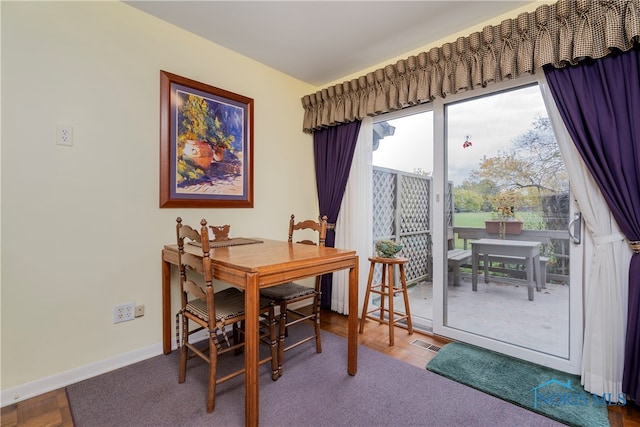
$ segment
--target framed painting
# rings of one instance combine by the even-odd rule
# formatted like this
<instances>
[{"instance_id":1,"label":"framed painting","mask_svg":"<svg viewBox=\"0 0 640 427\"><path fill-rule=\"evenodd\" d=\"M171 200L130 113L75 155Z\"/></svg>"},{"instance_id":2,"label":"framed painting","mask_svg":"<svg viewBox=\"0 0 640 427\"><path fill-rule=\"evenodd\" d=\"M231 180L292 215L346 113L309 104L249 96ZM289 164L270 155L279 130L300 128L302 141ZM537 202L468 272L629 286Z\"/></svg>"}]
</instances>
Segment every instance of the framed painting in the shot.
<instances>
[{"instance_id":1,"label":"framed painting","mask_svg":"<svg viewBox=\"0 0 640 427\"><path fill-rule=\"evenodd\" d=\"M160 71L160 208L205 208L209 207L228 208L253 208L253 99L166 72Z\"/></svg>"}]
</instances>

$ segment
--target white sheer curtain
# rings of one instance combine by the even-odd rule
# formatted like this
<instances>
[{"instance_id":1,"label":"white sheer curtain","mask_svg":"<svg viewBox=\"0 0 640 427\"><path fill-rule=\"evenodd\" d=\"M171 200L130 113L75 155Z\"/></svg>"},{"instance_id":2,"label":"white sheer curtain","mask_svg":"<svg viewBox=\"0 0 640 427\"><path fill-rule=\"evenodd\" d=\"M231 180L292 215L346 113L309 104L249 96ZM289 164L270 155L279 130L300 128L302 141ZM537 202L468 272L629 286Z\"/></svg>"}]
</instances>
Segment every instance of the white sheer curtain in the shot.
<instances>
[{"instance_id":1,"label":"white sheer curtain","mask_svg":"<svg viewBox=\"0 0 640 427\"><path fill-rule=\"evenodd\" d=\"M587 247L584 268L584 328L581 377L582 384L587 391L601 396L606 393L611 393L611 402L617 402L622 389L622 383L627 315L628 279L631 251L610 212L602 195L581 158L563 123L546 82L545 76L541 72L538 79L541 89L563 158L570 176L571 188L581 211L589 236L583 242L592 242L591 247Z\"/></svg>"},{"instance_id":2,"label":"white sheer curtain","mask_svg":"<svg viewBox=\"0 0 640 427\"><path fill-rule=\"evenodd\" d=\"M368 258L372 252L372 149L373 121L371 117L364 117L362 122L347 185L336 224L336 233L335 248L356 249L359 259L359 301L358 306L360 312L367 279L369 266ZM348 271L334 272L332 291L331 310L344 314L348 314Z\"/></svg>"}]
</instances>

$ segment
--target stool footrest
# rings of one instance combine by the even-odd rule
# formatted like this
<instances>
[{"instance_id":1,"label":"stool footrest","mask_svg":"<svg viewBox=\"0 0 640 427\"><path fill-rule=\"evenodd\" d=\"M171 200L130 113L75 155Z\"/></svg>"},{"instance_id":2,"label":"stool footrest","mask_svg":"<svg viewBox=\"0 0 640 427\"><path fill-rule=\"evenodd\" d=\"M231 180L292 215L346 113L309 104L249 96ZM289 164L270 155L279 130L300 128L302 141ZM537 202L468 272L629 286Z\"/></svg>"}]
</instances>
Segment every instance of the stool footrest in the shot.
<instances>
[{"instance_id":1,"label":"stool footrest","mask_svg":"<svg viewBox=\"0 0 640 427\"><path fill-rule=\"evenodd\" d=\"M403 315L394 318L394 326L400 327L408 330L408 326L402 323L398 324L397 322L399 322L403 320L408 319L408 315ZM369 315L364 316L371 320L376 321L382 324L389 324L389 320L386 318L381 319L378 317L373 316Z\"/></svg>"},{"instance_id":2,"label":"stool footrest","mask_svg":"<svg viewBox=\"0 0 640 427\"><path fill-rule=\"evenodd\" d=\"M374 289L370 290L370 293L385 296L385 297L389 295L389 291L383 291L373 290ZM404 292L404 290L400 288L393 288L393 296L396 296L396 294L399 294Z\"/></svg>"}]
</instances>

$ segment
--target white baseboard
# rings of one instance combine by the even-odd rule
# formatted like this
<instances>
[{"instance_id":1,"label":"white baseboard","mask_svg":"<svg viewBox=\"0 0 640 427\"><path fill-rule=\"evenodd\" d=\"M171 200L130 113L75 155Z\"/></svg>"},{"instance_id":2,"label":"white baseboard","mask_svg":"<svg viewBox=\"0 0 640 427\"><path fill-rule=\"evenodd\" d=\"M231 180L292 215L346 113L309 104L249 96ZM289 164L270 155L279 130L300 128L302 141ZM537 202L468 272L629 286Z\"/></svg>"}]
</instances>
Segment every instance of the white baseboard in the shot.
<instances>
[{"instance_id":1,"label":"white baseboard","mask_svg":"<svg viewBox=\"0 0 640 427\"><path fill-rule=\"evenodd\" d=\"M0 407L4 407L69 385L131 364L162 354L162 344L154 344L150 346L115 356L111 358L96 362L83 366L74 369L1 391L0 396ZM192 341L198 341L207 339L207 335L205 331L200 331L192 336ZM292 304L292 308L299 308L306 305L304 301L300 303ZM175 340L172 344L172 349L176 349Z\"/></svg>"},{"instance_id":2,"label":"white baseboard","mask_svg":"<svg viewBox=\"0 0 640 427\"><path fill-rule=\"evenodd\" d=\"M64 372L11 388L2 391L0 395L0 406L4 407L69 385L131 364L162 354L162 344L154 344L150 346L115 356L111 358L89 364Z\"/></svg>"}]
</instances>

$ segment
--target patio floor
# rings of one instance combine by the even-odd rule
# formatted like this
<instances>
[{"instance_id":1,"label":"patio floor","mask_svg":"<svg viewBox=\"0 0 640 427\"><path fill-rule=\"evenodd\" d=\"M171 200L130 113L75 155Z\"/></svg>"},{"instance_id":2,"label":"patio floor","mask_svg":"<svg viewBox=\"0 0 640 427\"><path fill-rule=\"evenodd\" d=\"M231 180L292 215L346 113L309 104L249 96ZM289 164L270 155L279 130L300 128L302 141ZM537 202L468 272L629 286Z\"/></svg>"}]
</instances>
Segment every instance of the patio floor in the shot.
<instances>
[{"instance_id":1,"label":"patio floor","mask_svg":"<svg viewBox=\"0 0 640 427\"><path fill-rule=\"evenodd\" d=\"M520 346L560 357L568 357L569 335L569 285L547 283L546 288L534 293L534 301L529 301L527 295L527 287L521 284L505 283L494 281L485 284L483 279L479 276L477 292L472 291L470 274L461 274L460 286L448 285L447 292L448 309L445 317L447 326ZM412 317L433 319L433 287L431 282L422 282L409 287L409 294ZM393 299L397 309L404 310L403 298L399 296Z\"/></svg>"}]
</instances>

